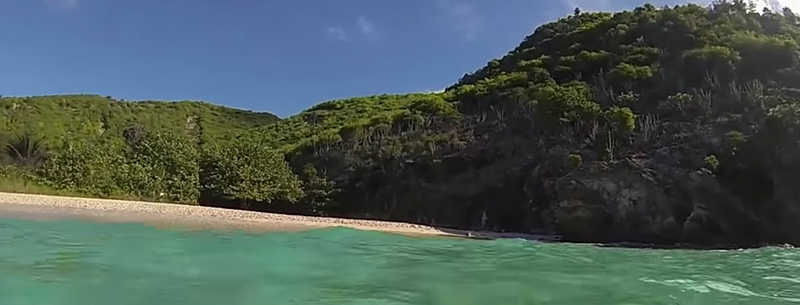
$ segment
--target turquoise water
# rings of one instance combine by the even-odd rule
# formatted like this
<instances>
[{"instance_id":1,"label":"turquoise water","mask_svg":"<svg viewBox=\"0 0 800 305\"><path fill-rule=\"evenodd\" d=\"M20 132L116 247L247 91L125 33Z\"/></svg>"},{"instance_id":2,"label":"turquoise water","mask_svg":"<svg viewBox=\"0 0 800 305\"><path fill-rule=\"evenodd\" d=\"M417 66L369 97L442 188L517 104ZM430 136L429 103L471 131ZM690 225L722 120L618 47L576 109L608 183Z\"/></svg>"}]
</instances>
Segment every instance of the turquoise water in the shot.
<instances>
[{"instance_id":1,"label":"turquoise water","mask_svg":"<svg viewBox=\"0 0 800 305\"><path fill-rule=\"evenodd\" d=\"M208 304L220 305L281 304L702 304L775 304L800 303L800 251L776 248L738 251L708 251L609 249L583 245L547 244L516 240L485 241L442 238L415 238L346 229L330 229L307 232L254 234L160 229L138 224L110 224L63 221L45 222L0 219L0 305L113 305Z\"/></svg>"}]
</instances>

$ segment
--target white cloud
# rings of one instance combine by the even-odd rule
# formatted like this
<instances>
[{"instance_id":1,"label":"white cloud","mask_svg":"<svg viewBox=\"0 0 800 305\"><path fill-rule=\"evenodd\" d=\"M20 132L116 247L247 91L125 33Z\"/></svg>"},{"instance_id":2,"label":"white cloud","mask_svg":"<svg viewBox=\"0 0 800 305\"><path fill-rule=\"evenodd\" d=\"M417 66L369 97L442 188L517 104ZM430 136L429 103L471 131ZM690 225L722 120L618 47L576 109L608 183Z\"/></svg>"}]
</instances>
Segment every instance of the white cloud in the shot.
<instances>
[{"instance_id":1,"label":"white cloud","mask_svg":"<svg viewBox=\"0 0 800 305\"><path fill-rule=\"evenodd\" d=\"M444 11L453 24L455 30L461 33L467 41L475 40L483 28L483 17L474 6L461 0L436 0L435 2L440 9Z\"/></svg>"},{"instance_id":2,"label":"white cloud","mask_svg":"<svg viewBox=\"0 0 800 305\"><path fill-rule=\"evenodd\" d=\"M436 94L442 93L445 92L446 89L444 88L436 90L424 90L423 93Z\"/></svg>"},{"instance_id":3,"label":"white cloud","mask_svg":"<svg viewBox=\"0 0 800 305\"><path fill-rule=\"evenodd\" d=\"M335 39L341 41L345 41L343 42L349 41L348 36L345 30L342 28L338 26L330 26L326 28L326 33L327 33Z\"/></svg>"},{"instance_id":4,"label":"white cloud","mask_svg":"<svg viewBox=\"0 0 800 305\"><path fill-rule=\"evenodd\" d=\"M777 7L781 9L786 6L796 13L800 10L800 0L748 0L755 4L759 13L765 8L769 8L772 9ZM699 4L707 5L712 3L712 0L703 0L699 1L686 1L689 2L695 2Z\"/></svg>"},{"instance_id":5,"label":"white cloud","mask_svg":"<svg viewBox=\"0 0 800 305\"><path fill-rule=\"evenodd\" d=\"M795 12L800 12L800 0L784 0L779 2L783 5L790 8L791 9Z\"/></svg>"},{"instance_id":6,"label":"white cloud","mask_svg":"<svg viewBox=\"0 0 800 305\"><path fill-rule=\"evenodd\" d=\"M758 6L759 11L766 7L769 8L779 7L783 8L784 7L788 7L796 13L800 10L800 0L756 0L755 2Z\"/></svg>"},{"instance_id":7,"label":"white cloud","mask_svg":"<svg viewBox=\"0 0 800 305\"><path fill-rule=\"evenodd\" d=\"M43 1L51 7L59 9L70 9L75 8L79 5L79 1L77 0L45 0Z\"/></svg>"},{"instance_id":8,"label":"white cloud","mask_svg":"<svg viewBox=\"0 0 800 305\"><path fill-rule=\"evenodd\" d=\"M359 16L357 20L357 24L362 34L367 35L371 35L375 34L375 27L373 23L368 20L365 16Z\"/></svg>"}]
</instances>

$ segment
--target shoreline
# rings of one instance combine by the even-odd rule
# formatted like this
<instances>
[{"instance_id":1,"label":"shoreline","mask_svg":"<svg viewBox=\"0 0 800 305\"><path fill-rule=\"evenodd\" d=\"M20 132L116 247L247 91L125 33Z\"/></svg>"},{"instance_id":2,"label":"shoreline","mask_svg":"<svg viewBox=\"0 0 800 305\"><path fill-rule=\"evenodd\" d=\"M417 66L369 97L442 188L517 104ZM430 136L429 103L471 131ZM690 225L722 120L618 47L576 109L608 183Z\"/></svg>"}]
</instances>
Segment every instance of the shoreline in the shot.
<instances>
[{"instance_id":1,"label":"shoreline","mask_svg":"<svg viewBox=\"0 0 800 305\"><path fill-rule=\"evenodd\" d=\"M436 227L410 223L374 220L295 215L228 209L195 205L89 198L69 197L0 192L0 218L32 220L37 221L74 220L104 223L136 223L150 225L160 228L182 228L202 230L239 231L253 233L278 232L295 232L338 227L403 235L411 237L445 237L489 240L498 239L520 239L543 242L570 242L561 240L561 236L506 232L475 231ZM709 245L685 244L664 244L625 242L597 242L584 244L607 248L647 249L722 250L747 249L769 247L793 247L787 244L736 245L723 244Z\"/></svg>"},{"instance_id":2,"label":"shoreline","mask_svg":"<svg viewBox=\"0 0 800 305\"><path fill-rule=\"evenodd\" d=\"M438 236L481 239L520 238L534 240L552 240L552 236L541 236L529 234L489 232L481 232L440 228L408 223L371 220L292 215L228 209L201 206L164 203L39 195L0 192L0 218L39 220L82 220L112 223L141 223L163 227L185 227L196 229L238 230L255 232L286 231L301 231L325 228L340 227L397 234L411 236Z\"/></svg>"}]
</instances>

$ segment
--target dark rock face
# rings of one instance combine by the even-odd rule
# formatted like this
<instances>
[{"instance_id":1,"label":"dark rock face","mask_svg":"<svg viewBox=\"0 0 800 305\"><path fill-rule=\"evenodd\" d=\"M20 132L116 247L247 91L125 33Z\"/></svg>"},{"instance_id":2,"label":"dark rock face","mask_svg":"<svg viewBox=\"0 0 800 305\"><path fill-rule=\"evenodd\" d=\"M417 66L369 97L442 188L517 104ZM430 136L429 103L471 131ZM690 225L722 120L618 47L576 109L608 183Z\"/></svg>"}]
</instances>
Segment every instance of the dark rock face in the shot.
<instances>
[{"instance_id":1,"label":"dark rock face","mask_svg":"<svg viewBox=\"0 0 800 305\"><path fill-rule=\"evenodd\" d=\"M665 188L657 184L652 174L633 161L629 160L613 164L594 164L585 169L571 173L557 180L555 184L556 196L551 203L555 212L557 230L570 240L597 242L612 241L645 241L674 242L679 240L682 216L685 212L687 203L682 204L678 198L665 192Z\"/></svg>"},{"instance_id":2,"label":"dark rock face","mask_svg":"<svg viewBox=\"0 0 800 305\"><path fill-rule=\"evenodd\" d=\"M705 169L690 171L678 168L656 171L643 167L641 162L630 159L613 163L598 163L570 173L555 180L553 184L554 196L549 202L555 227L554 232L563 236L565 240L585 242L634 242L664 244L734 245L753 246L769 243L797 243L798 216L797 209L791 206L777 223L770 221L756 211L750 208L739 198L723 187L712 173Z\"/></svg>"}]
</instances>

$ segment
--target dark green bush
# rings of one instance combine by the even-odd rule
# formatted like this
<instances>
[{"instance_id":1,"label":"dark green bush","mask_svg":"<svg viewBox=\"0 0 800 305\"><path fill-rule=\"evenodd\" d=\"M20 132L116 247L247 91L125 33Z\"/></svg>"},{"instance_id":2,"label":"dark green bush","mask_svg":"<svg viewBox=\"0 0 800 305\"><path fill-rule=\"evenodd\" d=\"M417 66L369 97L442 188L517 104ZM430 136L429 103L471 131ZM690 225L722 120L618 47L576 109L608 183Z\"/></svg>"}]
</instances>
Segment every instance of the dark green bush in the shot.
<instances>
[{"instance_id":1,"label":"dark green bush","mask_svg":"<svg viewBox=\"0 0 800 305\"><path fill-rule=\"evenodd\" d=\"M256 202L269 203L275 201L285 201L294 202L303 197L300 180L290 169L282 154L268 147L247 141L234 141L222 147L214 147L207 150L203 167L203 188L215 194L229 198L239 200L246 204Z\"/></svg>"}]
</instances>

